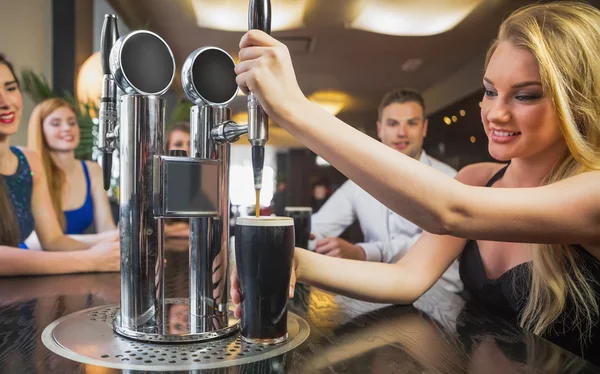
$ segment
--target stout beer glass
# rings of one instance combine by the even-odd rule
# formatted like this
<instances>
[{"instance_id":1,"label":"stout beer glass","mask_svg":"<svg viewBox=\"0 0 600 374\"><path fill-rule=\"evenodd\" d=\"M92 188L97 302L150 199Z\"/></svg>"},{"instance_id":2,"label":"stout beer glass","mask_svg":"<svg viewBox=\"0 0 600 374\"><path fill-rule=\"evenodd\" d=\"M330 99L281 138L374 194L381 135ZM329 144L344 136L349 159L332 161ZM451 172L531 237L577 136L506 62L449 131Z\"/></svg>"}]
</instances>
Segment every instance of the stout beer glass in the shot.
<instances>
[{"instance_id":1,"label":"stout beer glass","mask_svg":"<svg viewBox=\"0 0 600 374\"><path fill-rule=\"evenodd\" d=\"M241 290L243 315L241 321L241 335L244 340L254 343L270 344L284 342L287 338L287 307L291 270L294 254L294 223L293 218L265 216L257 217L237 217L235 232L235 251L238 276Z\"/></svg>"}]
</instances>

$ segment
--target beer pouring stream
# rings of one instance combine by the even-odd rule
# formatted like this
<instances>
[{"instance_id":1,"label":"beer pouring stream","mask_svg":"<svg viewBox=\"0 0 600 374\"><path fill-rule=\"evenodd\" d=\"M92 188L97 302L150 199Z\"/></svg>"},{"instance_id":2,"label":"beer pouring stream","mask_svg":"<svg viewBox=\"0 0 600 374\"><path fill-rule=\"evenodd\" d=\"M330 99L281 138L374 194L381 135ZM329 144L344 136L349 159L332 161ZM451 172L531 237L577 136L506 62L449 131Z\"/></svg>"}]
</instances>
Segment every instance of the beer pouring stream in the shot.
<instances>
[{"instance_id":1,"label":"beer pouring stream","mask_svg":"<svg viewBox=\"0 0 600 374\"><path fill-rule=\"evenodd\" d=\"M115 80L110 71L110 53L113 46L119 38L116 15L108 14L105 17L101 34L101 61L103 76L101 97L99 107L99 149L102 155L103 183L105 191L110 188L112 164L112 158L118 131L117 120L117 86Z\"/></svg>"},{"instance_id":2,"label":"beer pouring stream","mask_svg":"<svg viewBox=\"0 0 600 374\"><path fill-rule=\"evenodd\" d=\"M259 216L260 191L262 187L262 182L264 162L264 147L268 139L268 118L264 110L253 93L249 91L248 100L248 137L249 141L252 146L252 160L254 180L254 185L256 196L256 216ZM269 34L271 31L271 4L270 0L249 0L249 30L257 29Z\"/></svg>"}]
</instances>

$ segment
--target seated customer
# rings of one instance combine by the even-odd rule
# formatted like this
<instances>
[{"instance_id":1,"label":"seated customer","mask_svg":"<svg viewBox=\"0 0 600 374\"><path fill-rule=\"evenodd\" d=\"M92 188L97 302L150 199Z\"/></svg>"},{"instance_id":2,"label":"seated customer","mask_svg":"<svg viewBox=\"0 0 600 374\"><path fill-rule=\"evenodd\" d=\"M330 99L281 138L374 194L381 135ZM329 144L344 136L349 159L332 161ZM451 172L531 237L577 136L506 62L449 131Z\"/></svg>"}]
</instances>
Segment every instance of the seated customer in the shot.
<instances>
[{"instance_id":1,"label":"seated customer","mask_svg":"<svg viewBox=\"0 0 600 374\"><path fill-rule=\"evenodd\" d=\"M50 193L58 221L66 234L77 235L76 239L91 243L97 242L108 236L115 234L116 228L111 212L107 195L103 187L103 179L102 170L96 162L77 160L74 153L80 142L80 131L75 111L68 102L59 98L52 98L44 101L36 106L30 118L28 132L28 148L33 150L41 157L47 179ZM28 248L39 248L39 242L33 234L26 242ZM81 236L93 225L97 234Z\"/></svg>"},{"instance_id":2,"label":"seated customer","mask_svg":"<svg viewBox=\"0 0 600 374\"><path fill-rule=\"evenodd\" d=\"M352 181L348 180L338 189L312 218L312 232L316 238L316 252L330 256L366 261L394 263L404 256L421 235L424 230L388 208ZM382 143L390 148L402 153L451 177L456 176L456 170L426 154L422 147L428 128L428 122L424 115L425 105L422 95L415 90L404 88L388 92L379 104L377 127L377 134ZM454 261L438 282L451 292L461 292L462 286L458 272L458 263ZM358 219L365 242L353 244L338 237Z\"/></svg>"},{"instance_id":3,"label":"seated customer","mask_svg":"<svg viewBox=\"0 0 600 374\"><path fill-rule=\"evenodd\" d=\"M10 63L0 53L0 276L10 275L49 274L101 271L118 271L120 263L118 236L111 237L100 243L93 246L72 239L64 235L56 219L42 164L36 153L30 150L9 146L9 137L17 132L21 118L23 103L18 80ZM18 247L36 229L44 251L27 251Z\"/></svg>"}]
</instances>

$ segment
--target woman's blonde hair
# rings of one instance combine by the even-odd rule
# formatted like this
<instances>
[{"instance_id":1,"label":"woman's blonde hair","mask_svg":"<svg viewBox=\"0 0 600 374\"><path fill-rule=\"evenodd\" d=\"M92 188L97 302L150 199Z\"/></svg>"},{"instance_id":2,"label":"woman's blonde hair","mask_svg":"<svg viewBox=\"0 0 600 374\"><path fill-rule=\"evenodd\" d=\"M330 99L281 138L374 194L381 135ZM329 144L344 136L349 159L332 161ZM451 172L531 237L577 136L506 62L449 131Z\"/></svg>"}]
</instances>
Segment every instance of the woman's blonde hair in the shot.
<instances>
[{"instance_id":1,"label":"woman's blonde hair","mask_svg":"<svg viewBox=\"0 0 600 374\"><path fill-rule=\"evenodd\" d=\"M56 164L53 160L50 154L50 149L43 133L43 122L51 113L60 108L66 107L76 113L75 109L65 100L58 98L51 98L39 103L34 109L31 115L28 126L28 148L37 152L41 159L47 178L48 184L53 206L57 216L58 222L64 231L66 227L66 221L62 206L62 192L66 179L64 172Z\"/></svg>"},{"instance_id":2,"label":"woman's blonde hair","mask_svg":"<svg viewBox=\"0 0 600 374\"><path fill-rule=\"evenodd\" d=\"M544 183L549 184L585 172L600 169L600 11L590 5L573 1L562 1L554 3L537 4L524 7L511 14L501 25L497 39L488 51L486 66L499 43L507 41L517 47L530 51L537 59L544 95L550 99L566 144L565 151ZM594 289L594 280L582 264L579 253L567 245L534 245L533 260L530 265L532 272L532 283L527 303L520 317L520 325L538 334L547 333L554 323L561 322L568 328L578 328L585 339L590 337L592 327L599 317L598 296ZM565 319L567 306L574 314Z\"/></svg>"}]
</instances>

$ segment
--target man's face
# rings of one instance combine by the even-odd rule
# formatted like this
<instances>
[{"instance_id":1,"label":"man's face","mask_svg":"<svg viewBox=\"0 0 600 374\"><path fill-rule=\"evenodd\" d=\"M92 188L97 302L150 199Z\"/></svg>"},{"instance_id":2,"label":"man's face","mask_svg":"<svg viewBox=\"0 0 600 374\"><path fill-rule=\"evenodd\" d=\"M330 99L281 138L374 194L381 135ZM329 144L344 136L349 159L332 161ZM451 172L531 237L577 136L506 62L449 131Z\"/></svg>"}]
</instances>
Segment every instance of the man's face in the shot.
<instances>
[{"instance_id":1,"label":"man's face","mask_svg":"<svg viewBox=\"0 0 600 374\"><path fill-rule=\"evenodd\" d=\"M378 136L382 143L403 153L410 157L417 159L420 157L424 139L426 135L428 122L424 117L423 108L416 102L407 102L403 103L393 103L385 107L382 111L380 121L377 122Z\"/></svg>"}]
</instances>

